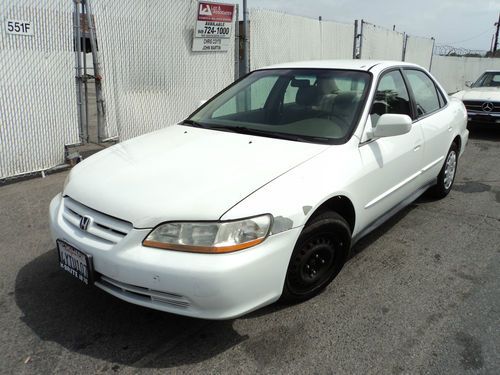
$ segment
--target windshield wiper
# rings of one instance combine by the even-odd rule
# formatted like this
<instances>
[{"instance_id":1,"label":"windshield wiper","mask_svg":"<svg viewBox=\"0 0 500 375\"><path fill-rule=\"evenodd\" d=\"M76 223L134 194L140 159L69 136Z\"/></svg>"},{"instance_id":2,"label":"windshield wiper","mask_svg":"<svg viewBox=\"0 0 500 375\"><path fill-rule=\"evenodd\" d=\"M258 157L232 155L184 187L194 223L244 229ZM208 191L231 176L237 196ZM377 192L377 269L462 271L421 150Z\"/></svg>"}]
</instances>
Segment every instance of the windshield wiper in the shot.
<instances>
[{"instance_id":1,"label":"windshield wiper","mask_svg":"<svg viewBox=\"0 0 500 375\"><path fill-rule=\"evenodd\" d=\"M188 119L184 120L179 124L181 124L188 125L196 127L205 128L207 128L207 126L194 120Z\"/></svg>"},{"instance_id":2,"label":"windshield wiper","mask_svg":"<svg viewBox=\"0 0 500 375\"><path fill-rule=\"evenodd\" d=\"M327 138L310 136L303 136L263 130L245 127L243 126L236 126L214 125L210 125L209 128L212 129L220 130L244 134L261 136L289 140L303 142L312 142L316 141L325 142L331 141Z\"/></svg>"}]
</instances>

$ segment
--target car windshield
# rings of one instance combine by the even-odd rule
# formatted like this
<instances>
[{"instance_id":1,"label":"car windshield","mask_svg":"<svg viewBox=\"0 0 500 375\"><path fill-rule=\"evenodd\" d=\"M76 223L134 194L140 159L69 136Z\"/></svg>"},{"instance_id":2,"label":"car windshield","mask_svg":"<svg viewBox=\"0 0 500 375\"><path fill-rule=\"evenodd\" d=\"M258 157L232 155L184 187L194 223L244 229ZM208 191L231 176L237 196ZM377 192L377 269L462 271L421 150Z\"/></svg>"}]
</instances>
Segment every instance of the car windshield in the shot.
<instances>
[{"instance_id":1,"label":"car windshield","mask_svg":"<svg viewBox=\"0 0 500 375\"><path fill-rule=\"evenodd\" d=\"M300 141L336 144L346 142L351 135L358 120L366 98L371 77L370 73L359 71L315 69L273 69L253 72L218 95L187 119L184 124L193 126Z\"/></svg>"},{"instance_id":2,"label":"car windshield","mask_svg":"<svg viewBox=\"0 0 500 375\"><path fill-rule=\"evenodd\" d=\"M500 87L500 72L486 72L474 83L473 87Z\"/></svg>"}]
</instances>

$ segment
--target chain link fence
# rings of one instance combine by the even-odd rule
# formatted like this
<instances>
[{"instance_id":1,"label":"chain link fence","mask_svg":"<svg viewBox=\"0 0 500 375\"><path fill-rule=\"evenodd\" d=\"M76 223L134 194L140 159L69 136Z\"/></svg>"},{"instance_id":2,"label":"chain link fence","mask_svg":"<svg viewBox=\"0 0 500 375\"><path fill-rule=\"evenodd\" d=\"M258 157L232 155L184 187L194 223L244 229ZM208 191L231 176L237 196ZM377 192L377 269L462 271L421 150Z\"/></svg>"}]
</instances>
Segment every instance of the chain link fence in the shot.
<instances>
[{"instance_id":1,"label":"chain link fence","mask_svg":"<svg viewBox=\"0 0 500 375\"><path fill-rule=\"evenodd\" d=\"M421 37L410 36L406 36L406 40L404 52L404 61L414 63L426 68L426 69L430 69L431 67L434 45L434 39L425 38Z\"/></svg>"},{"instance_id":2,"label":"chain link fence","mask_svg":"<svg viewBox=\"0 0 500 375\"><path fill-rule=\"evenodd\" d=\"M363 21L361 23L361 47L360 59L391 60L402 61L404 42L404 34L399 32L386 29L379 26Z\"/></svg>"},{"instance_id":3,"label":"chain link fence","mask_svg":"<svg viewBox=\"0 0 500 375\"><path fill-rule=\"evenodd\" d=\"M47 0L42 3L26 0L0 1L0 20L2 27L0 34L0 63L2 77L0 81L0 179L47 169L64 161L64 145L79 142L75 85L73 38L73 5L71 1L63 0ZM9 34L5 27L8 20L27 21L30 25L32 35Z\"/></svg>"},{"instance_id":4,"label":"chain link fence","mask_svg":"<svg viewBox=\"0 0 500 375\"><path fill-rule=\"evenodd\" d=\"M198 4L197 0L124 0L120 2L109 0L92 0L98 42L104 102L104 120L99 139L110 138L125 140L180 121L195 109L201 100L209 98L233 81L239 58L235 45L237 41L238 19L234 29L235 38L228 52L192 52L192 40ZM74 3L67 0L17 0L0 2L0 20L4 25L10 20L27 20L32 24L32 35L17 35L1 30L0 35L0 66L3 71L0 86L0 180L19 175L44 170L64 162L66 146L85 139L79 131L75 83L74 14ZM449 93L464 88L465 81L473 81L486 69L500 69L500 59L432 56L434 39L410 36L362 21L356 31L354 25L296 16L274 11L250 9L250 59L251 69L289 61L323 59L350 59L354 55L363 59L404 60L429 68Z\"/></svg>"},{"instance_id":5,"label":"chain link fence","mask_svg":"<svg viewBox=\"0 0 500 375\"><path fill-rule=\"evenodd\" d=\"M100 0L93 3L101 67L102 82L105 107L105 124L103 137L108 138L116 137L123 140L173 124L181 120L194 111L200 101L209 98L234 80L234 42L228 52L192 52L191 49L198 2L194 0L123 0L118 3L111 0Z\"/></svg>"},{"instance_id":6,"label":"chain link fence","mask_svg":"<svg viewBox=\"0 0 500 375\"><path fill-rule=\"evenodd\" d=\"M353 51L354 25L345 24L291 15L280 12L257 9L250 9L250 65L252 70L269 65L293 61L323 59L352 59Z\"/></svg>"}]
</instances>

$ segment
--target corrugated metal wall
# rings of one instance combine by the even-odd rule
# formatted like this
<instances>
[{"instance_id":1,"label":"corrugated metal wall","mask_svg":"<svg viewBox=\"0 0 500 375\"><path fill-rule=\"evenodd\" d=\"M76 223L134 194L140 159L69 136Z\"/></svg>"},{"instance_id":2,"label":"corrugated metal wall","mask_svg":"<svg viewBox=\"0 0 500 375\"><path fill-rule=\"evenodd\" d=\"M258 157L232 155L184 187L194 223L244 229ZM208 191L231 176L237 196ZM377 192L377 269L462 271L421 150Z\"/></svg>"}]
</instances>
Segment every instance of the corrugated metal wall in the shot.
<instances>
[{"instance_id":1,"label":"corrugated metal wall","mask_svg":"<svg viewBox=\"0 0 500 375\"><path fill-rule=\"evenodd\" d=\"M405 61L417 64L427 69L431 68L430 67L431 61L433 53L434 44L434 40L429 38L417 37L411 36L407 36L406 41L405 57L404 60Z\"/></svg>"},{"instance_id":2,"label":"corrugated metal wall","mask_svg":"<svg viewBox=\"0 0 500 375\"><path fill-rule=\"evenodd\" d=\"M443 86L448 93L456 92L466 88L465 83L467 81L475 82L485 70L492 69L500 70L500 58L485 58L463 57L441 56L434 56L431 69L431 72Z\"/></svg>"},{"instance_id":3,"label":"corrugated metal wall","mask_svg":"<svg viewBox=\"0 0 500 375\"><path fill-rule=\"evenodd\" d=\"M403 52L404 34L390 30L366 22L362 22L362 29L361 54L361 59L393 60L398 61L402 61Z\"/></svg>"},{"instance_id":4,"label":"corrugated metal wall","mask_svg":"<svg viewBox=\"0 0 500 375\"><path fill-rule=\"evenodd\" d=\"M325 21L287 14L281 12L256 9L250 9L250 64L252 70L269 65L293 61L321 59L352 59L354 29L353 25Z\"/></svg>"},{"instance_id":5,"label":"corrugated metal wall","mask_svg":"<svg viewBox=\"0 0 500 375\"><path fill-rule=\"evenodd\" d=\"M46 0L42 3L21 0L11 1L0 1L0 18L2 22L0 34L0 64L2 75L0 82L0 178L4 178L49 168L64 162L64 145L78 142L78 132L73 43L72 1L63 0ZM33 36L27 36L6 34L4 23L7 18L31 22L33 26Z\"/></svg>"},{"instance_id":6,"label":"corrugated metal wall","mask_svg":"<svg viewBox=\"0 0 500 375\"><path fill-rule=\"evenodd\" d=\"M108 0L93 1L103 80L103 91L106 112L105 131L107 137L118 136L123 140L170 125L183 119L195 110L200 100L207 99L229 84L234 80L234 42L228 52L191 52L191 46L197 11L197 2L193 0L123 0L119 2Z\"/></svg>"}]
</instances>

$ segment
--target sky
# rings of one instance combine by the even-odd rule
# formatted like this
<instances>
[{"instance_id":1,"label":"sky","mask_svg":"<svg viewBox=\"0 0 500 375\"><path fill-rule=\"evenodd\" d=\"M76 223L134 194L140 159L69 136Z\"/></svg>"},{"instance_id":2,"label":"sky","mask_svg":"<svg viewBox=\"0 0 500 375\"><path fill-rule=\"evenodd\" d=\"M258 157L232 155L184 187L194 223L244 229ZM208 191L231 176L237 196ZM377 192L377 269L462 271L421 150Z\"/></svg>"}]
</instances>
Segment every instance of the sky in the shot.
<instances>
[{"instance_id":1,"label":"sky","mask_svg":"<svg viewBox=\"0 0 500 375\"><path fill-rule=\"evenodd\" d=\"M347 23L352 23L356 19L363 19L368 22L391 29L396 24L396 30L415 36L434 37L437 45L450 45L454 47L485 51L490 49L492 37L495 31L494 23L498 21L500 9L500 0L350 0L247 0L248 8L254 8L278 10L286 13L316 18L321 15L323 19ZM223 2L240 4L240 12L242 8L242 0L223 0Z\"/></svg>"}]
</instances>

